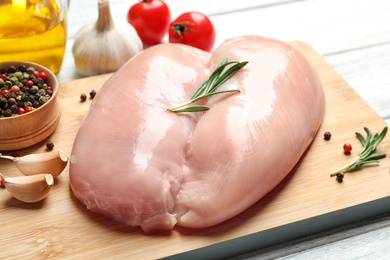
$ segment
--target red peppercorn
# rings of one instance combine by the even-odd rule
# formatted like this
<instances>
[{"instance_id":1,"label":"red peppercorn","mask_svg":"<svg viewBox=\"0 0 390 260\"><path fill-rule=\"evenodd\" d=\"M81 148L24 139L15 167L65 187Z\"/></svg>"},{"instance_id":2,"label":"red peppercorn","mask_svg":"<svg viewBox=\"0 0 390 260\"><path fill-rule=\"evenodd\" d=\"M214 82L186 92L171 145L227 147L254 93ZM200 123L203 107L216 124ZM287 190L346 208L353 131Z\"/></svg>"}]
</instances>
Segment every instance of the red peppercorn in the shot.
<instances>
[{"instance_id":1,"label":"red peppercorn","mask_svg":"<svg viewBox=\"0 0 390 260\"><path fill-rule=\"evenodd\" d=\"M39 76L39 72L35 70L35 71L32 72L32 73L37 79Z\"/></svg>"},{"instance_id":2,"label":"red peppercorn","mask_svg":"<svg viewBox=\"0 0 390 260\"><path fill-rule=\"evenodd\" d=\"M348 143L345 143L343 147L345 153L350 153L352 150L352 145Z\"/></svg>"},{"instance_id":3,"label":"red peppercorn","mask_svg":"<svg viewBox=\"0 0 390 260\"><path fill-rule=\"evenodd\" d=\"M4 90L1 90L1 95L4 96L11 93L10 92L10 91L6 89L2 89Z\"/></svg>"},{"instance_id":4,"label":"red peppercorn","mask_svg":"<svg viewBox=\"0 0 390 260\"><path fill-rule=\"evenodd\" d=\"M5 188L4 179L1 178L0 181L0 188Z\"/></svg>"},{"instance_id":5,"label":"red peppercorn","mask_svg":"<svg viewBox=\"0 0 390 260\"><path fill-rule=\"evenodd\" d=\"M16 92L20 92L20 87L16 85L13 85L11 88L11 92L18 93Z\"/></svg>"},{"instance_id":6,"label":"red peppercorn","mask_svg":"<svg viewBox=\"0 0 390 260\"><path fill-rule=\"evenodd\" d=\"M31 112L33 110L32 106L26 106L25 109L26 114L27 112Z\"/></svg>"},{"instance_id":7,"label":"red peppercorn","mask_svg":"<svg viewBox=\"0 0 390 260\"><path fill-rule=\"evenodd\" d=\"M20 107L19 106L17 113L20 115L25 113L25 109Z\"/></svg>"},{"instance_id":8,"label":"red peppercorn","mask_svg":"<svg viewBox=\"0 0 390 260\"><path fill-rule=\"evenodd\" d=\"M39 72L38 77L42 79L42 80L46 80L47 76L45 72Z\"/></svg>"},{"instance_id":9,"label":"red peppercorn","mask_svg":"<svg viewBox=\"0 0 390 260\"><path fill-rule=\"evenodd\" d=\"M54 89L50 86L48 86L44 89L47 90L51 90Z\"/></svg>"},{"instance_id":10,"label":"red peppercorn","mask_svg":"<svg viewBox=\"0 0 390 260\"><path fill-rule=\"evenodd\" d=\"M4 80L6 80L7 76L6 74L0 74L0 78Z\"/></svg>"},{"instance_id":11,"label":"red peppercorn","mask_svg":"<svg viewBox=\"0 0 390 260\"><path fill-rule=\"evenodd\" d=\"M35 84L34 83L32 80L27 80L26 82L26 86L30 88L31 87Z\"/></svg>"}]
</instances>

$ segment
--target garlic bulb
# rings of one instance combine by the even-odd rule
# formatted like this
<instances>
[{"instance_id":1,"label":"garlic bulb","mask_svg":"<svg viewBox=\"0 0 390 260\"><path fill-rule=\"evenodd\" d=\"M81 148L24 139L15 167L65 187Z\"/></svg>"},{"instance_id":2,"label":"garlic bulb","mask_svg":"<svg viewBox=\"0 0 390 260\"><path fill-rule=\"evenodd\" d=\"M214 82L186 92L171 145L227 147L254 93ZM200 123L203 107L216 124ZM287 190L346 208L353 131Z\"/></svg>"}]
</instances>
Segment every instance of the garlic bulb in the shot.
<instances>
[{"instance_id":1,"label":"garlic bulb","mask_svg":"<svg viewBox=\"0 0 390 260\"><path fill-rule=\"evenodd\" d=\"M12 196L21 201L29 203L32 203L40 201L47 197L54 183L54 180L52 174L40 174L28 176L9 177L5 177L0 174L0 178L3 179L4 184L5 188L9 191Z\"/></svg>"},{"instance_id":2,"label":"garlic bulb","mask_svg":"<svg viewBox=\"0 0 390 260\"><path fill-rule=\"evenodd\" d=\"M32 175L44 173L50 173L54 178L58 177L67 165L68 161L68 158L65 152L61 151L53 151L46 153L32 154L20 157L5 156L0 154L0 158L12 160L19 171L25 175Z\"/></svg>"},{"instance_id":3,"label":"garlic bulb","mask_svg":"<svg viewBox=\"0 0 390 260\"><path fill-rule=\"evenodd\" d=\"M88 24L84 26L77 32L72 50L75 62L77 72L83 76L89 76L116 71L120 67L130 58L143 49L142 42L133 26L126 22L114 21L112 19L108 0L98 0L99 11L98 20L94 23Z\"/></svg>"}]
</instances>

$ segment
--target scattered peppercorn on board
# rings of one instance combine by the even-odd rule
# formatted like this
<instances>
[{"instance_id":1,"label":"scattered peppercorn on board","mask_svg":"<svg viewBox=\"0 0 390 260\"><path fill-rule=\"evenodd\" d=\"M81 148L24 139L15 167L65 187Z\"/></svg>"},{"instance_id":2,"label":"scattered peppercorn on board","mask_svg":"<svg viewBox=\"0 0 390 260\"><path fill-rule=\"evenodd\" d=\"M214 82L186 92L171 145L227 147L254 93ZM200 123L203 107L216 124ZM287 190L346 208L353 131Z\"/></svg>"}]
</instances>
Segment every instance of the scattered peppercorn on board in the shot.
<instances>
[{"instance_id":1,"label":"scattered peppercorn on board","mask_svg":"<svg viewBox=\"0 0 390 260\"><path fill-rule=\"evenodd\" d=\"M221 258L268 246L294 238L381 214L390 211L390 164L389 157L382 159L379 166L369 166L355 172L346 174L342 183L338 183L329 173L353 160L362 148L355 136L355 132L364 133L363 127L367 127L374 133L380 132L386 124L326 62L326 61L309 46L301 42L290 43L301 50L313 63L319 72L326 95L326 112L324 120L317 136L305 155L295 168L271 193L240 215L215 227L197 230L176 228L169 233L146 235L138 228L126 227L100 215L88 211L73 195L69 186L68 166L55 182L53 189L47 198L41 202L33 204L25 204L11 197L5 189L0 189L0 226L1 256L5 259L44 259L48 258L61 259L67 258L78 259L94 258L105 259L153 259L169 257L174 259L191 257L196 258ZM49 140L55 144L54 150L63 150L70 155L76 133L92 101L88 97L84 103L79 101L82 92L88 95L91 90L98 90L112 74L108 74L73 81L62 84L59 93L62 106L62 117L56 132L45 141L33 147L18 151L19 156L31 153L45 152L45 143ZM16 168L6 159L0 162L0 173L16 176ZM390 147L390 134L382 142L378 147L378 151L388 152ZM343 154L343 145L346 141L354 147L350 155ZM331 139L326 141L322 135L327 131L331 132Z\"/></svg>"}]
</instances>

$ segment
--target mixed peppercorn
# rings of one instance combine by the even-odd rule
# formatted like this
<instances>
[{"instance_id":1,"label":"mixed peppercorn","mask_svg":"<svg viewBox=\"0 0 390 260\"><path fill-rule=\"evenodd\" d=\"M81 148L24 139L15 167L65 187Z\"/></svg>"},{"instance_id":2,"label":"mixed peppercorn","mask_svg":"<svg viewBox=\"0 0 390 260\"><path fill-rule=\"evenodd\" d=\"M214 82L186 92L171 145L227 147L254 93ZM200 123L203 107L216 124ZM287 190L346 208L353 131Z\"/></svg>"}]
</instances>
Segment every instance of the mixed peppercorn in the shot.
<instances>
[{"instance_id":1,"label":"mixed peppercorn","mask_svg":"<svg viewBox=\"0 0 390 260\"><path fill-rule=\"evenodd\" d=\"M19 66L10 66L0 70L0 118L15 116L30 112L46 103L51 97L53 93L52 87L46 82L47 76L45 72L36 70L32 67L28 67L24 64Z\"/></svg>"}]
</instances>

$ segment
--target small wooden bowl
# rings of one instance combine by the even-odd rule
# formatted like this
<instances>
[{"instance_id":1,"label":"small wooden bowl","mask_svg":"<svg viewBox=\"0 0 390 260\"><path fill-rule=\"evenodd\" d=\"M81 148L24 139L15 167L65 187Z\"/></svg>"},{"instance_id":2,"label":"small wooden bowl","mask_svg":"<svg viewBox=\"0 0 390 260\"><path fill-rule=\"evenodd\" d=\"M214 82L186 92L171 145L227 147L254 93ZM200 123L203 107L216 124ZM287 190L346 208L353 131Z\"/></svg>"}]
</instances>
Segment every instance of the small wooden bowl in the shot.
<instances>
[{"instance_id":1,"label":"small wooden bowl","mask_svg":"<svg viewBox=\"0 0 390 260\"><path fill-rule=\"evenodd\" d=\"M33 145L43 140L53 133L59 122L61 115L61 111L60 102L58 96L58 89L59 85L56 77L50 70L43 66L32 62L16 61L10 62L0 62L0 69L7 68L12 65L18 67L23 64L29 67L34 67L36 70L45 72L47 76L46 81L53 89L52 97L44 104L38 108L30 112L16 116L4 118L0 118L0 151L6 151L22 149Z\"/></svg>"}]
</instances>

